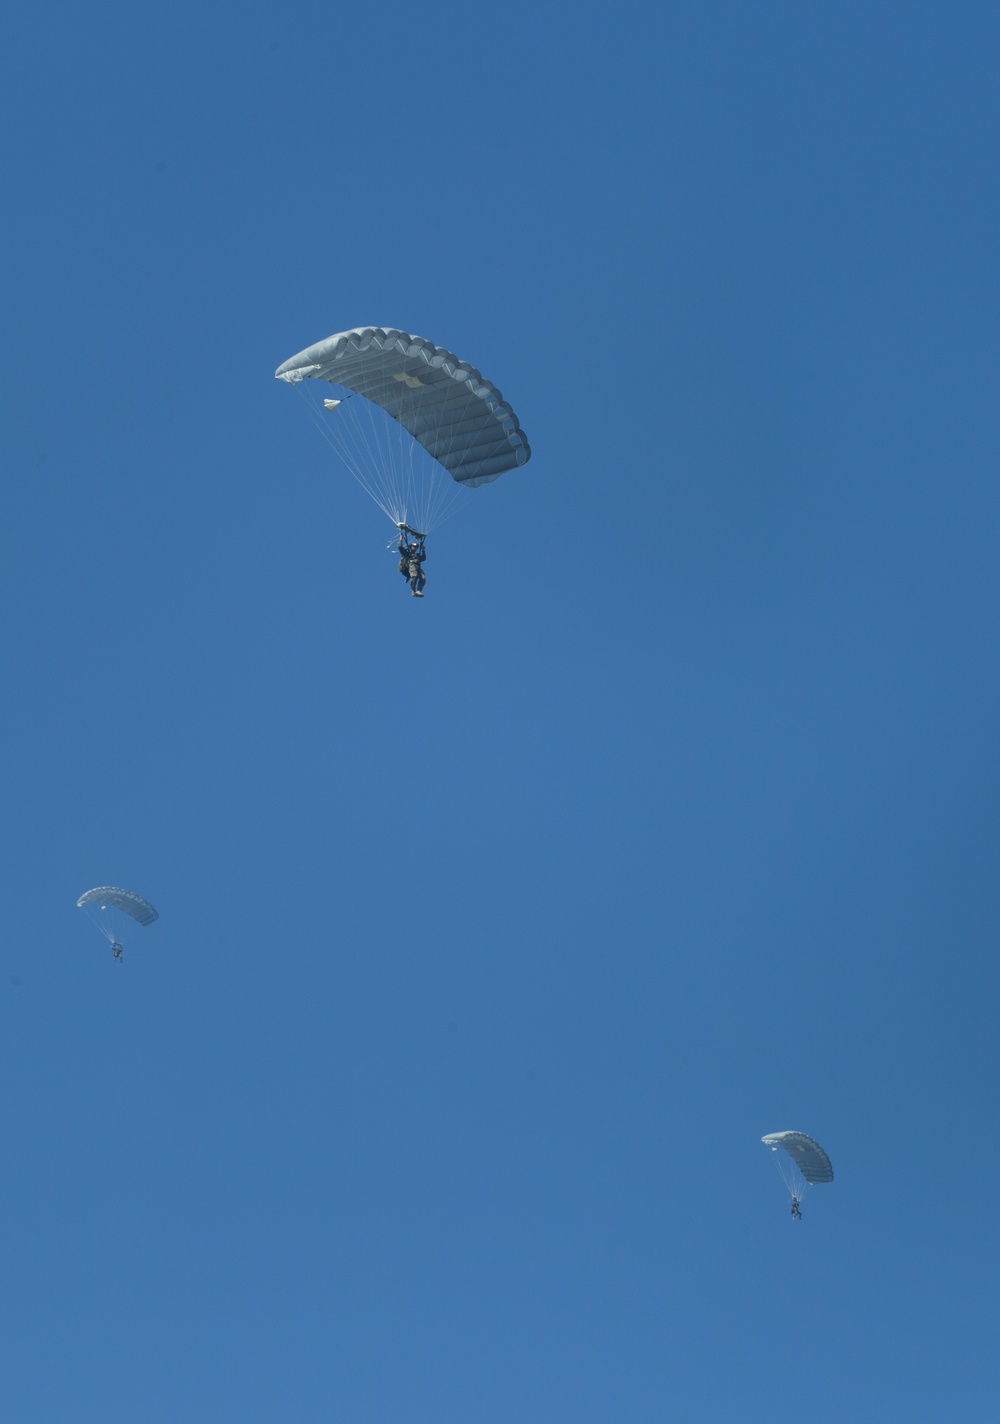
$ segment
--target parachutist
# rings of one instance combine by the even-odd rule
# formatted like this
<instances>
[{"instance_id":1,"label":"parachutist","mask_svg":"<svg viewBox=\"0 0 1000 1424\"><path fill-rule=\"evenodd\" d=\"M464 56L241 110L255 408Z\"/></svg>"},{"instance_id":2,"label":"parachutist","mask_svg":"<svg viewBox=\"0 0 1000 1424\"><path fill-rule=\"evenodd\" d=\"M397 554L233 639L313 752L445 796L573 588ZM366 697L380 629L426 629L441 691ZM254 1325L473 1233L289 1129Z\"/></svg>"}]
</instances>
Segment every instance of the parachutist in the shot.
<instances>
[{"instance_id":1,"label":"parachutist","mask_svg":"<svg viewBox=\"0 0 1000 1424\"><path fill-rule=\"evenodd\" d=\"M128 923L123 917L141 926L149 926L158 919L158 912L148 901L131 891L120 887L98 886L85 892L76 902L78 908L85 909L93 920L105 944L110 945L115 959L122 960L123 944L118 938L118 932L131 933Z\"/></svg>"},{"instance_id":2,"label":"parachutist","mask_svg":"<svg viewBox=\"0 0 1000 1424\"><path fill-rule=\"evenodd\" d=\"M422 569L426 556L423 537L418 540L406 541L404 532L401 528L398 546L400 557L398 568L409 582L412 595L416 597L424 597L423 588L426 581Z\"/></svg>"},{"instance_id":3,"label":"parachutist","mask_svg":"<svg viewBox=\"0 0 1000 1424\"><path fill-rule=\"evenodd\" d=\"M791 1215L793 1220L802 1220L799 1192L813 1186L833 1182L834 1172L829 1157L819 1143L804 1133L787 1130L763 1136L762 1143L771 1149L777 1167L791 1199Z\"/></svg>"}]
</instances>

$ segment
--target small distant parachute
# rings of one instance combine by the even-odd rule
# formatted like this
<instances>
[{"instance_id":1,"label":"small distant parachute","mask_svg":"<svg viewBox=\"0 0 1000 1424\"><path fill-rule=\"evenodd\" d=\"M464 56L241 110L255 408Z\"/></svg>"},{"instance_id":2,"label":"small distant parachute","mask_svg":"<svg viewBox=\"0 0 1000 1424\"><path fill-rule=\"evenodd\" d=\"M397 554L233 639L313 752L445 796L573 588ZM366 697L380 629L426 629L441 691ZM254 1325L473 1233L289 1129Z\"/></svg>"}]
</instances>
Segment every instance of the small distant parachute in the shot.
<instances>
[{"instance_id":1,"label":"small distant parachute","mask_svg":"<svg viewBox=\"0 0 1000 1424\"><path fill-rule=\"evenodd\" d=\"M77 907L86 910L100 932L108 941L117 959L121 959L124 940L136 924L145 928L158 919L158 913L150 903L140 896L126 889L104 886L88 890L77 900Z\"/></svg>"},{"instance_id":2,"label":"small distant parachute","mask_svg":"<svg viewBox=\"0 0 1000 1424\"><path fill-rule=\"evenodd\" d=\"M832 1165L824 1149L813 1139L805 1134L794 1131L784 1131L763 1136L761 1141L770 1148L780 1175L795 1204L799 1203L808 1187L832 1182L834 1178Z\"/></svg>"},{"instance_id":3,"label":"small distant parachute","mask_svg":"<svg viewBox=\"0 0 1000 1424\"><path fill-rule=\"evenodd\" d=\"M311 404L322 431L354 477L397 527L425 534L447 514L464 489L477 488L526 463L532 453L515 414L496 387L454 353L416 335L392 328L362 327L337 333L286 360L274 374L306 394L313 389L319 398ZM335 397L322 397L327 382L337 388Z\"/></svg>"}]
</instances>

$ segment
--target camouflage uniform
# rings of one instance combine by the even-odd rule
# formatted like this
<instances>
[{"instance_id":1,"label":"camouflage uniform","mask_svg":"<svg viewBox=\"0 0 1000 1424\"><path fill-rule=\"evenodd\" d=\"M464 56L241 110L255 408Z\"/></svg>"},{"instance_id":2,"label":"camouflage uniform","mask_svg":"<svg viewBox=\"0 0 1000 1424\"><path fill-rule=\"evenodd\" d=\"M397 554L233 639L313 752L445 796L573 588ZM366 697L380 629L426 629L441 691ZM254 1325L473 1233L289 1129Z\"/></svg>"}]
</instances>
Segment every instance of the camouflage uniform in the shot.
<instances>
[{"instance_id":1,"label":"camouflage uniform","mask_svg":"<svg viewBox=\"0 0 1000 1424\"><path fill-rule=\"evenodd\" d=\"M405 546L401 538L400 543L401 565L405 563L405 572L410 584L411 590L415 592L421 591L426 581L421 567L426 557L422 544L411 547Z\"/></svg>"}]
</instances>

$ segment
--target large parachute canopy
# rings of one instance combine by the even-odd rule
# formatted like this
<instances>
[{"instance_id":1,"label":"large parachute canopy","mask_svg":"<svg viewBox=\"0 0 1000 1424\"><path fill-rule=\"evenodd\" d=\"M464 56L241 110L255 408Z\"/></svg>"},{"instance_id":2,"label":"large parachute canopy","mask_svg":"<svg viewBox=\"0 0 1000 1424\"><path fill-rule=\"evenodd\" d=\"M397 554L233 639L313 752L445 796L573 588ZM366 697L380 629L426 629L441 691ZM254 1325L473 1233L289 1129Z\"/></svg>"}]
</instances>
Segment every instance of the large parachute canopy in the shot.
<instances>
[{"instance_id":1,"label":"large parachute canopy","mask_svg":"<svg viewBox=\"0 0 1000 1424\"><path fill-rule=\"evenodd\" d=\"M124 940L136 924L145 927L157 920L159 914L148 901L131 891L121 888L104 886L88 890L77 900L77 907L86 910L102 935L119 951Z\"/></svg>"},{"instance_id":2,"label":"large parachute canopy","mask_svg":"<svg viewBox=\"0 0 1000 1424\"><path fill-rule=\"evenodd\" d=\"M786 1186L793 1198L799 1200L807 1186L830 1183L834 1177L832 1165L825 1151L815 1140L803 1133L794 1131L783 1131L764 1136L761 1140L775 1155L775 1163Z\"/></svg>"},{"instance_id":3,"label":"large parachute canopy","mask_svg":"<svg viewBox=\"0 0 1000 1424\"><path fill-rule=\"evenodd\" d=\"M330 383L336 394L312 402L323 431L352 474L396 525L424 534L448 514L463 491L477 488L528 462L531 451L513 410L479 371L447 349L395 328L361 327L336 334L298 353L280 366L275 375L306 393L308 382Z\"/></svg>"}]
</instances>

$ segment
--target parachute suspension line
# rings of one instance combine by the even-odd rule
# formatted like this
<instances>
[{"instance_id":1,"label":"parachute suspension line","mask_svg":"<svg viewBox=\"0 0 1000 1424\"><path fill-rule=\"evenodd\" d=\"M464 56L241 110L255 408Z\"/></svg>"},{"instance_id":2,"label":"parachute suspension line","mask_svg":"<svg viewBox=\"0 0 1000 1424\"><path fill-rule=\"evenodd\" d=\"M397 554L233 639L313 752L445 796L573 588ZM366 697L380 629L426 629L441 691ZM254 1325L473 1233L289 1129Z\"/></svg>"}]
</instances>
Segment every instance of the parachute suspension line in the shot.
<instances>
[{"instance_id":1,"label":"parachute suspension line","mask_svg":"<svg viewBox=\"0 0 1000 1424\"><path fill-rule=\"evenodd\" d=\"M400 505L391 470L384 457L373 405L362 396L348 411L348 421L342 431L345 449L350 453L353 468L367 474L369 485L377 487L376 501L394 523L400 520ZM350 448L348 443L353 435L357 443L355 450Z\"/></svg>"},{"instance_id":2,"label":"parachute suspension line","mask_svg":"<svg viewBox=\"0 0 1000 1424\"><path fill-rule=\"evenodd\" d=\"M352 471L395 525L405 520L406 512L394 459L391 436L384 412L361 395L359 401L353 405L338 432L343 438L339 449Z\"/></svg>"},{"instance_id":3,"label":"parachute suspension line","mask_svg":"<svg viewBox=\"0 0 1000 1424\"><path fill-rule=\"evenodd\" d=\"M398 522L418 524L421 530L426 531L426 523L419 523L423 513L417 495L414 470L414 442L402 424L383 412L388 421L386 447L390 470L401 512ZM388 357L384 349L381 354L381 374L384 380L387 376ZM374 405L371 410L373 426L376 418Z\"/></svg>"},{"instance_id":4,"label":"parachute suspension line","mask_svg":"<svg viewBox=\"0 0 1000 1424\"><path fill-rule=\"evenodd\" d=\"M392 475L405 513L402 521L427 533L438 522L437 509L441 502L442 491L455 483L435 458L422 448L406 428L407 423L413 424L419 411L421 385L403 381L401 420L386 416L390 423L388 445L393 465ZM388 381L390 353L382 353L382 371Z\"/></svg>"},{"instance_id":5,"label":"parachute suspension line","mask_svg":"<svg viewBox=\"0 0 1000 1424\"><path fill-rule=\"evenodd\" d=\"M421 512L416 496L413 463L413 441L400 423L388 417L390 423L387 427L388 438L386 444L390 473L402 512L397 522L409 523L411 518L419 521ZM381 363L383 378L386 374L387 356L383 350ZM376 406L371 406L370 412L373 428L376 420L375 412ZM419 528L426 529L422 523Z\"/></svg>"},{"instance_id":6,"label":"parachute suspension line","mask_svg":"<svg viewBox=\"0 0 1000 1424\"><path fill-rule=\"evenodd\" d=\"M337 424L339 415L341 421L352 419L346 412L334 411L331 418L317 403L321 396L305 389L305 382L298 382L296 386L324 438L355 479L370 497L395 524L396 521L396 504L389 489L383 487L381 480L374 482L368 474L382 475L382 465L373 455L368 464L356 454L344 432ZM357 431L363 437L359 421L354 421ZM364 407L370 404L361 397L360 402ZM345 401L353 396L354 392L348 392Z\"/></svg>"},{"instance_id":7,"label":"parachute suspension line","mask_svg":"<svg viewBox=\"0 0 1000 1424\"><path fill-rule=\"evenodd\" d=\"M328 389L328 383L305 390L302 381L297 386L321 432L340 462L395 525L408 522L404 483L402 477L403 462L413 458L401 441L416 444L395 420L362 396L352 399L357 394L347 389L336 410L328 413L323 404L322 390ZM340 408L350 400L352 405L346 410ZM394 448L400 436L400 449ZM429 462L432 458L421 451Z\"/></svg>"},{"instance_id":8,"label":"parachute suspension line","mask_svg":"<svg viewBox=\"0 0 1000 1424\"><path fill-rule=\"evenodd\" d=\"M102 918L100 910L91 905L87 905L85 908L89 918L98 930L107 940L109 944L115 943L115 937Z\"/></svg>"},{"instance_id":9,"label":"parachute suspension line","mask_svg":"<svg viewBox=\"0 0 1000 1424\"><path fill-rule=\"evenodd\" d=\"M409 512L402 522L413 525L426 532L436 527L458 507L469 494L462 484L454 479L438 458L430 455L406 429L406 424L417 425L422 398L422 385L401 382L405 389L400 394L402 405L400 421L384 414L384 419L390 423L388 444L393 466L391 478L395 480L400 502ZM382 369L387 379L391 357L391 353L383 353ZM463 415L475 405L476 397L469 392ZM459 435L453 434L447 448L439 454L447 457ZM378 420L373 409L372 420Z\"/></svg>"},{"instance_id":10,"label":"parachute suspension line","mask_svg":"<svg viewBox=\"0 0 1000 1424\"><path fill-rule=\"evenodd\" d=\"M791 1157L783 1149L772 1147L771 1152L775 1166L784 1185L790 1196L797 1199L801 1203L809 1186Z\"/></svg>"},{"instance_id":11,"label":"parachute suspension line","mask_svg":"<svg viewBox=\"0 0 1000 1424\"><path fill-rule=\"evenodd\" d=\"M467 497L470 492L462 483L453 479L444 464L435 461L437 478L431 483L428 500L428 523L424 527L440 523L458 508L463 495ZM441 457L448 458L454 451L456 441L460 438L458 432L462 420L474 409L477 398L469 389L459 419L453 423L453 430L446 449L441 452Z\"/></svg>"},{"instance_id":12,"label":"parachute suspension line","mask_svg":"<svg viewBox=\"0 0 1000 1424\"><path fill-rule=\"evenodd\" d=\"M380 445L373 417L373 407L362 396L344 412L346 418L339 426L335 423L330 427L339 438L338 444L342 457L365 489L394 523L399 517L398 499L395 495L391 474L380 454Z\"/></svg>"}]
</instances>

